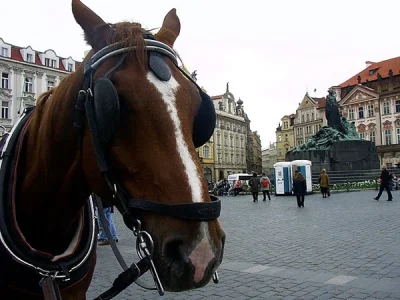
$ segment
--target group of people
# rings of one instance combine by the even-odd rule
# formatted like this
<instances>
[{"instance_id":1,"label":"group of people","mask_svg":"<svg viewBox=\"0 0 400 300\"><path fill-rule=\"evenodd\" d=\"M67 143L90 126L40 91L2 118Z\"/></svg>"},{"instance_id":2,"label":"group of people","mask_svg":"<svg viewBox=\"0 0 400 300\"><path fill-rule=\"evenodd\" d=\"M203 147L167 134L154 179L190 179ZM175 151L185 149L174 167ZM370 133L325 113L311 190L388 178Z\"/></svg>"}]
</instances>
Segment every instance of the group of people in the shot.
<instances>
[{"instance_id":1,"label":"group of people","mask_svg":"<svg viewBox=\"0 0 400 300\"><path fill-rule=\"evenodd\" d=\"M101 199L101 202L103 207L105 220L106 220L108 227L115 242L118 242L118 236L115 224L114 223L112 215L114 213L114 209L113 205ZM99 216L97 216L98 224L99 228L99 232L98 236L99 246L107 245L111 244L110 243L106 235L105 231L102 227L101 223L99 219ZM94 201L95 207L97 207L96 202L97 201ZM93 195L93 197L98 197L97 195ZM99 211L97 208L97 213L98 215Z\"/></svg>"},{"instance_id":2,"label":"group of people","mask_svg":"<svg viewBox=\"0 0 400 300\"><path fill-rule=\"evenodd\" d=\"M268 200L271 200L270 192L271 186L271 182L269 178L267 177L265 173L262 173L262 177L258 179L257 173L253 172L252 176L249 180L249 186L250 186L253 198L253 202L258 202L258 196L260 186L263 194L263 201L266 201L266 197L268 197Z\"/></svg>"}]
</instances>

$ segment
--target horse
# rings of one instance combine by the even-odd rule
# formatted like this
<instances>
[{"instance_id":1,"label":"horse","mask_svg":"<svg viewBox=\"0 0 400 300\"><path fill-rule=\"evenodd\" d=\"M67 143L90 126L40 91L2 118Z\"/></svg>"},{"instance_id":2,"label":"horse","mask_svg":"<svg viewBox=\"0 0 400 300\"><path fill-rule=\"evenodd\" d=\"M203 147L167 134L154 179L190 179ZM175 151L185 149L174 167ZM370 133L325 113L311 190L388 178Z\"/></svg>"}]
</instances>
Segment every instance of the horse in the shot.
<instances>
[{"instance_id":1,"label":"horse","mask_svg":"<svg viewBox=\"0 0 400 300\"><path fill-rule=\"evenodd\" d=\"M76 22L83 30L85 39L91 49L80 66L51 90L39 96L35 107L27 107L10 132L1 142L0 179L2 188L0 195L0 299L85 299L93 275L96 262L96 230L93 203L88 200L93 193L117 207L123 217L124 222L137 238L137 249L141 249L143 258L138 264L132 264L130 271L139 274L149 269L166 291L179 292L206 286L223 260L225 234L218 220L221 207L220 199L209 195L196 149L210 139L215 126L215 111L210 97L179 67L178 56L173 47L182 27L174 8L165 15L161 28L154 34L137 23L123 22L112 24L106 22L79 0L72 0L72 12Z\"/></svg>"}]
</instances>

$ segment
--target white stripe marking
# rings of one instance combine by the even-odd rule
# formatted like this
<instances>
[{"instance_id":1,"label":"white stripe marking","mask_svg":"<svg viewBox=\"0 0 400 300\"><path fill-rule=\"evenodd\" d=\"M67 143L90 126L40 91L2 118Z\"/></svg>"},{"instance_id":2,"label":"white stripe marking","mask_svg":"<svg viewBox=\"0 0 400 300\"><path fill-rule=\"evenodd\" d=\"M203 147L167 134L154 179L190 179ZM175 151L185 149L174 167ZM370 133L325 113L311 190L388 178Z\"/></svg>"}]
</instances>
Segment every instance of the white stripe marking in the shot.
<instances>
[{"instance_id":1,"label":"white stripe marking","mask_svg":"<svg viewBox=\"0 0 400 300\"><path fill-rule=\"evenodd\" d=\"M188 180L188 183L191 189L192 197L192 202L203 202L202 194L201 183L196 165L193 160L186 143L183 137L182 126L181 122L179 118L176 106L176 99L175 94L179 87L178 82L173 78L173 75L169 81L160 81L151 71L146 75L149 82L153 84L160 93L164 102L167 106L167 110L173 123L176 138L177 150L180 156L186 172Z\"/></svg>"}]
</instances>

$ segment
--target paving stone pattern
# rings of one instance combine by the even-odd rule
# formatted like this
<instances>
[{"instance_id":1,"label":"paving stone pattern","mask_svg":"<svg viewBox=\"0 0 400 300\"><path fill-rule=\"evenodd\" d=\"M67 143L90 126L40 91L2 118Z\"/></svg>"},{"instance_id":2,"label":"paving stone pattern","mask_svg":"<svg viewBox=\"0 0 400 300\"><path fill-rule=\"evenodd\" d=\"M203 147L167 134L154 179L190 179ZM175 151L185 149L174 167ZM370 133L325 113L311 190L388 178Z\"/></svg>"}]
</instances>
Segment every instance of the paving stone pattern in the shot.
<instances>
[{"instance_id":1,"label":"paving stone pattern","mask_svg":"<svg viewBox=\"0 0 400 300\"><path fill-rule=\"evenodd\" d=\"M385 193L378 203L372 199L376 194L375 190L362 192L337 193L325 200L318 194L306 196L304 208L298 208L294 197L273 196L271 201L253 203L250 196L222 197L222 212L220 220L227 235L223 264L219 268L220 284L210 282L206 287L188 292L174 293L166 292L165 297L160 297L156 291L148 291L133 285L114 299L389 299L400 299L400 192L394 192L394 202L385 201ZM111 286L114 279L121 270L109 246L98 247L98 260L93 281L87 296L91 300ZM138 260L133 248L133 238L121 221L120 214L114 214L120 238L119 246L128 263ZM149 275L143 277L150 284Z\"/></svg>"}]
</instances>

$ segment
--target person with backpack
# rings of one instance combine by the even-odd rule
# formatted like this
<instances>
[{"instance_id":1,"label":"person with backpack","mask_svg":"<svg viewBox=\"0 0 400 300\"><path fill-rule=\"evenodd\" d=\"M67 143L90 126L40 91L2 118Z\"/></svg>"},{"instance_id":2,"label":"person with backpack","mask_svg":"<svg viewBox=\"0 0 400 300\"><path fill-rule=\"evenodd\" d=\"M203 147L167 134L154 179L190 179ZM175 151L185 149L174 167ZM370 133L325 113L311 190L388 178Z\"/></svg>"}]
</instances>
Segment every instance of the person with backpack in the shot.
<instances>
[{"instance_id":1,"label":"person with backpack","mask_svg":"<svg viewBox=\"0 0 400 300\"><path fill-rule=\"evenodd\" d=\"M266 201L266 196L268 196L268 199L271 200L270 194L270 190L271 184L270 180L266 175L265 173L262 173L262 176L260 180L261 190L263 194L263 201Z\"/></svg>"}]
</instances>

